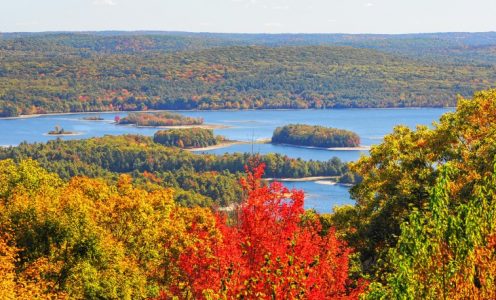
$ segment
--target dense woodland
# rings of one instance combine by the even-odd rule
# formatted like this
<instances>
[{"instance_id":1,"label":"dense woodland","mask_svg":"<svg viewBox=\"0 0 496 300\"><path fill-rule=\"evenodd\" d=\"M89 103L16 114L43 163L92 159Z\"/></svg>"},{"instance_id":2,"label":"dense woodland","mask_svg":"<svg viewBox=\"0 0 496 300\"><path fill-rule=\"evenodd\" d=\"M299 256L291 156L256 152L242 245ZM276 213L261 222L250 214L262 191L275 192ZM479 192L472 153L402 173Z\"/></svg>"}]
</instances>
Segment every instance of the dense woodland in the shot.
<instances>
[{"instance_id":1,"label":"dense woodland","mask_svg":"<svg viewBox=\"0 0 496 300\"><path fill-rule=\"evenodd\" d=\"M356 147L360 146L360 137L355 133L348 130L319 126L315 126L300 124L290 124L275 129L272 138L272 143L289 144L294 145L318 147L328 148L333 147Z\"/></svg>"},{"instance_id":2,"label":"dense woodland","mask_svg":"<svg viewBox=\"0 0 496 300\"><path fill-rule=\"evenodd\" d=\"M176 161L199 161L191 166L201 172L228 158L198 157L187 152L154 144L149 138L135 136L113 137L68 142L56 141L4 149L0 163L0 298L30 299L33 295L48 298L131 299L154 298L205 299L258 298L307 299L495 299L496 293L496 90L476 93L472 100L461 100L456 111L446 114L432 127L420 126L415 129L400 126L351 167L363 180L351 189L357 205L338 208L332 215L319 215L312 211L304 211L303 191L289 190L278 182L268 185L262 181L263 170L270 171L261 157L244 162L248 167L239 182L239 204L227 215L214 207L188 207L176 202L174 189L140 180L132 170L149 172L146 178L157 178ZM94 172L119 173L114 180L72 175L88 175ZM131 160L133 152L153 154L146 159ZM63 173L71 165L79 174ZM164 152L159 159L164 164L158 164L152 158Z\"/></svg>"},{"instance_id":3,"label":"dense woodland","mask_svg":"<svg viewBox=\"0 0 496 300\"><path fill-rule=\"evenodd\" d=\"M238 184L239 179L250 159L254 159L254 155L238 153L219 156L193 153L175 148L166 147L153 141L150 137L127 135L129 136L110 136L85 140L65 141L57 140L46 143L22 144L17 147L0 148L0 159L13 159L17 161L30 158L39 162L41 166L65 179L77 176L84 176L105 178L115 183L119 174L129 174L139 183L145 185L154 185L177 188L179 203L189 206L199 205L204 206L226 206L241 200L241 190ZM294 178L312 176L342 176L349 172L347 165L336 158L324 162L293 159L277 154L255 155L257 160L266 165L265 177L275 178Z\"/></svg>"},{"instance_id":4,"label":"dense woodland","mask_svg":"<svg viewBox=\"0 0 496 300\"><path fill-rule=\"evenodd\" d=\"M137 34L55 33L51 34L3 34L0 40L0 113L3 117L34 113L161 109L198 109L307 108L437 106L455 105L457 93L467 97L477 90L494 86L496 79L495 38L491 33L469 36L317 36L275 36L269 44L267 36L245 35L221 36L141 33ZM422 55L431 52L433 56Z\"/></svg>"},{"instance_id":5,"label":"dense woodland","mask_svg":"<svg viewBox=\"0 0 496 300\"><path fill-rule=\"evenodd\" d=\"M117 124L125 125L128 124L133 124L137 126L170 126L193 125L201 125L205 121L201 118L195 118L183 116L184 115L168 112L156 112L154 113L131 113L127 116L123 118L119 118L116 120Z\"/></svg>"},{"instance_id":6,"label":"dense woodland","mask_svg":"<svg viewBox=\"0 0 496 300\"><path fill-rule=\"evenodd\" d=\"M219 136L215 136L212 129L194 128L190 128L186 129L177 129L159 130L154 134L153 141L166 146L184 148L198 148L210 146L215 145L223 141L223 137Z\"/></svg>"}]
</instances>

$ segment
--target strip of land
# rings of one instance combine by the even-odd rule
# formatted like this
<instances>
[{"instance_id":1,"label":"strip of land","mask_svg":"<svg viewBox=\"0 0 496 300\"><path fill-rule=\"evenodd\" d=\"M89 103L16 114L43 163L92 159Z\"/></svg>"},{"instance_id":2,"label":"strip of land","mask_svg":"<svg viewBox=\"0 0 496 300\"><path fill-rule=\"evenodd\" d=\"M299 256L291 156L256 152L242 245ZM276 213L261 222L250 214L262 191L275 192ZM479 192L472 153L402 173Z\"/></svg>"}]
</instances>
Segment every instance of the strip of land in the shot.
<instances>
[{"instance_id":1,"label":"strip of land","mask_svg":"<svg viewBox=\"0 0 496 300\"><path fill-rule=\"evenodd\" d=\"M77 136L85 134L81 132L73 132L71 133L54 134L46 133L42 135L49 136Z\"/></svg>"},{"instance_id":2,"label":"strip of land","mask_svg":"<svg viewBox=\"0 0 496 300\"><path fill-rule=\"evenodd\" d=\"M315 176L311 177L291 178L264 178L265 180L270 181L289 182L310 182L314 181L331 180L337 180L338 178L338 176Z\"/></svg>"},{"instance_id":3,"label":"strip of land","mask_svg":"<svg viewBox=\"0 0 496 300\"><path fill-rule=\"evenodd\" d=\"M219 124L202 124L198 125L181 125L161 126L142 126L128 125L131 126L141 128L149 128L168 129L187 129L192 128L213 129L220 129L229 128L230 126Z\"/></svg>"},{"instance_id":4,"label":"strip of land","mask_svg":"<svg viewBox=\"0 0 496 300\"><path fill-rule=\"evenodd\" d=\"M272 143L275 145L279 145L284 146L301 148L310 149L324 150L331 151L369 151L371 148L371 146L362 145L357 147L333 147L327 148L323 147L307 146L298 145L281 143Z\"/></svg>"},{"instance_id":5,"label":"strip of land","mask_svg":"<svg viewBox=\"0 0 496 300\"><path fill-rule=\"evenodd\" d=\"M243 141L226 141L219 144L205 147L198 148L194 148L184 149L186 150L194 152L207 151L225 148L230 146L242 144L262 144L269 143L271 139L260 139L258 140L253 141L255 142Z\"/></svg>"}]
</instances>

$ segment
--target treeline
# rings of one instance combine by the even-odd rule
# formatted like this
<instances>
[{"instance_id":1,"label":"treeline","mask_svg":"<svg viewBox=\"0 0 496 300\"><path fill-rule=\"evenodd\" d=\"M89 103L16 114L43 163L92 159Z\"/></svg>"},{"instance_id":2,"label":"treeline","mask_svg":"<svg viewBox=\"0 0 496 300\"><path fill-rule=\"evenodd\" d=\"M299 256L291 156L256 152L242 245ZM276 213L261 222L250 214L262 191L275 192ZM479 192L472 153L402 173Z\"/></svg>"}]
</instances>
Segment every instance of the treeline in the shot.
<instances>
[{"instance_id":1,"label":"treeline","mask_svg":"<svg viewBox=\"0 0 496 300\"><path fill-rule=\"evenodd\" d=\"M2 62L0 69L0 115L5 117L21 114L121 110L176 109L327 108L369 107L445 106L456 104L455 94L469 96L476 90L490 87L496 82L495 67L494 63L425 61L367 49L329 46L296 46L273 47L249 46L218 47L171 53L147 50L133 52L105 51L75 48L50 36L0 40L0 55ZM104 40L111 37L98 37Z\"/></svg>"},{"instance_id":2,"label":"treeline","mask_svg":"<svg viewBox=\"0 0 496 300\"><path fill-rule=\"evenodd\" d=\"M246 166L253 158L267 165L266 176L278 178L286 177L293 178L312 176L339 176L348 172L348 166L336 158L323 162L294 159L278 154L271 154L255 156L246 153L226 154L219 156L192 153L175 148L166 147L154 142L149 137L128 135L129 136L110 136L85 140L69 141L56 140L45 143L38 143L32 144L22 143L16 147L4 148L0 149L0 160L9 158L18 161L29 158L36 160L45 168L65 179L77 176L100 177L115 180L122 173L130 174L140 182L157 184L166 187L176 187L189 193L183 193L179 198L182 204L189 206L199 205L203 206L216 205L226 206L238 200L241 192L238 183L239 176L244 172ZM195 197L195 194L201 195L205 197Z\"/></svg>"},{"instance_id":3,"label":"treeline","mask_svg":"<svg viewBox=\"0 0 496 300\"><path fill-rule=\"evenodd\" d=\"M126 117L117 119L117 124L134 124L138 126L170 126L193 125L200 125L204 122L203 118L197 118L187 117L180 114L169 112L157 112L153 113L129 113Z\"/></svg>"},{"instance_id":4,"label":"treeline","mask_svg":"<svg viewBox=\"0 0 496 300\"><path fill-rule=\"evenodd\" d=\"M272 138L272 143L290 144L294 145L320 147L326 148L335 147L356 147L360 146L360 137L355 133L351 131L341 129L319 126L315 126L300 124L289 124L275 129Z\"/></svg>"},{"instance_id":5,"label":"treeline","mask_svg":"<svg viewBox=\"0 0 496 300\"><path fill-rule=\"evenodd\" d=\"M211 129L195 128L189 128L185 129L176 129L162 130L158 131L154 134L153 141L162 145L171 147L188 148L198 148L216 145L224 139L221 137L216 137Z\"/></svg>"}]
</instances>

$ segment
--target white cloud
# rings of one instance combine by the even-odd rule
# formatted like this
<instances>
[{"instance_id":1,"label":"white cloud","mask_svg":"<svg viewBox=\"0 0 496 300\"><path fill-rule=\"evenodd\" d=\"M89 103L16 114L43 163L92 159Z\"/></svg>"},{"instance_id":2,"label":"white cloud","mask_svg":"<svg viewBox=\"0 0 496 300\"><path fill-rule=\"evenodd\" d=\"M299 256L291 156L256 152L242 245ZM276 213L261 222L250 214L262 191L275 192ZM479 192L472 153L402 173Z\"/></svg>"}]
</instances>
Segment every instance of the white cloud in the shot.
<instances>
[{"instance_id":1,"label":"white cloud","mask_svg":"<svg viewBox=\"0 0 496 300\"><path fill-rule=\"evenodd\" d=\"M113 0L94 0L93 3L93 5L102 6L114 6L118 4Z\"/></svg>"},{"instance_id":2,"label":"white cloud","mask_svg":"<svg viewBox=\"0 0 496 300\"><path fill-rule=\"evenodd\" d=\"M374 4L370 2L367 3L363 5L366 7L370 7L374 6Z\"/></svg>"}]
</instances>

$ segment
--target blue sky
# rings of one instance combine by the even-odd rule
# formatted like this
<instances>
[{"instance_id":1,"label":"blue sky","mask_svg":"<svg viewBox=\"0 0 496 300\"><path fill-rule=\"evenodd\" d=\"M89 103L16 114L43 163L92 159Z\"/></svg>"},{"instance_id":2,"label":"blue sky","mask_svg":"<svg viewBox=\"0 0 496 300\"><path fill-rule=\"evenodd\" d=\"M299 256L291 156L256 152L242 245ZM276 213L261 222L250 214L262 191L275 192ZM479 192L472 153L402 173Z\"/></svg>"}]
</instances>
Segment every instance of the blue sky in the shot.
<instances>
[{"instance_id":1,"label":"blue sky","mask_svg":"<svg viewBox=\"0 0 496 300\"><path fill-rule=\"evenodd\" d=\"M309 0L74 0L0 0L0 32L25 31L50 31L123 30L149 30L211 32L239 32L256 33L260 32L275 33L285 32L298 33L403 33L426 32L467 31L496 31L496 0Z\"/></svg>"}]
</instances>

